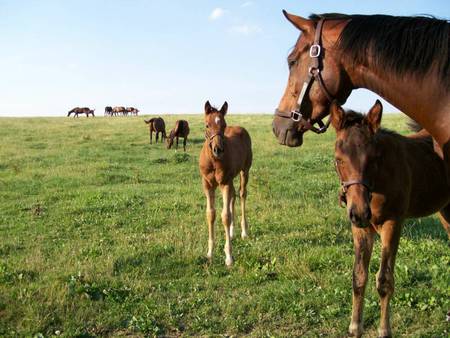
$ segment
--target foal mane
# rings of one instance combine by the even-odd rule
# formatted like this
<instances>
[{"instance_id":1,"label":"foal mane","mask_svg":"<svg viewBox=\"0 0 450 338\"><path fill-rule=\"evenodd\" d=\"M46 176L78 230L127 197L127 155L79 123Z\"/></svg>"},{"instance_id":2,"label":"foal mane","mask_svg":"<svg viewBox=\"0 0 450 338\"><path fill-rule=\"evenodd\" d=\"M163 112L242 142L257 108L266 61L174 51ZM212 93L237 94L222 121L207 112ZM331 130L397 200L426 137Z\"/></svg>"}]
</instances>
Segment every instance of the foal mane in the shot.
<instances>
[{"instance_id":1,"label":"foal mane","mask_svg":"<svg viewBox=\"0 0 450 338\"><path fill-rule=\"evenodd\" d=\"M426 74L433 66L437 66L437 71L441 81L446 87L450 89L450 22L429 16L414 16L410 17L404 16L376 15L349 15L337 13L327 13L323 14L312 14L309 18L316 22L323 18L333 20L348 20L347 24L342 31L336 46L355 61L367 66L371 61L378 69L386 69L398 75L409 73L420 75Z\"/></svg>"}]
</instances>

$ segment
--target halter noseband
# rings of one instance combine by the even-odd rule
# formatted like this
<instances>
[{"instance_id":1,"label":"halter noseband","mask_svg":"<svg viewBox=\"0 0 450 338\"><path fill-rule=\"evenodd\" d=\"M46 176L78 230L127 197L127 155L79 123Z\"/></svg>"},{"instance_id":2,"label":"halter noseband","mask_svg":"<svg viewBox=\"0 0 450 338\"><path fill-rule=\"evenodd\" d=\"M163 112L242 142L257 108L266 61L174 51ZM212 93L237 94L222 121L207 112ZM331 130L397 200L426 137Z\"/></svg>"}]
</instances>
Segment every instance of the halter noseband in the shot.
<instances>
[{"instance_id":1,"label":"halter noseband","mask_svg":"<svg viewBox=\"0 0 450 338\"><path fill-rule=\"evenodd\" d=\"M311 118L305 118L301 112L301 107L306 96L308 94L314 80L316 79L322 91L330 102L333 102L333 97L327 89L322 78L321 73L322 48L321 43L321 37L322 29L325 19L321 18L318 22L316 28L314 42L309 51L309 55L312 60L312 64L309 68L307 81L304 82L297 103L298 108L290 112L284 112L277 110L275 111L275 115L283 118L288 118L300 123L304 131L310 130L318 134L324 133L330 125L330 118L325 124L321 119L316 122L320 128L315 127L313 123L310 122Z\"/></svg>"},{"instance_id":2,"label":"halter noseband","mask_svg":"<svg viewBox=\"0 0 450 338\"><path fill-rule=\"evenodd\" d=\"M353 180L343 181L341 173L337 161L335 161L335 169L338 175L340 181L341 189L340 193L339 194L339 202L340 206L344 208L347 202L346 197L349 187L353 185L362 185L368 190L369 194L369 200L371 199L371 195L372 191L371 187L368 181L364 179L358 180Z\"/></svg>"},{"instance_id":3,"label":"halter noseband","mask_svg":"<svg viewBox=\"0 0 450 338\"><path fill-rule=\"evenodd\" d=\"M212 142L215 137L218 136L224 137L224 133L218 132L212 134L208 134L208 133L209 132L205 131L205 138L208 142L209 146L211 147Z\"/></svg>"}]
</instances>

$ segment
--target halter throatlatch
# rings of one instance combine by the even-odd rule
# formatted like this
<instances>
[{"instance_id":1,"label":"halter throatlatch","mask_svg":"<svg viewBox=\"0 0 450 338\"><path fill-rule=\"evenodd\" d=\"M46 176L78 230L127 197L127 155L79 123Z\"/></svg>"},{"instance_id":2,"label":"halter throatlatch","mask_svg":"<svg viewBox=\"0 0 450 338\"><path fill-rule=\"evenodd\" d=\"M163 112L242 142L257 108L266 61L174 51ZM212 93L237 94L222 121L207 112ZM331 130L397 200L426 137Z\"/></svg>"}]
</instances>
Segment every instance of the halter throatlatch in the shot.
<instances>
[{"instance_id":1,"label":"halter throatlatch","mask_svg":"<svg viewBox=\"0 0 450 338\"><path fill-rule=\"evenodd\" d=\"M316 121L319 127L315 127L310 118L304 117L301 111L302 104L311 87L314 80L317 80L318 84L325 95L330 102L333 102L333 97L327 89L321 75L321 60L322 55L321 36L323 24L325 20L324 17L318 21L316 29L314 42L309 51L309 55L312 60L312 65L309 67L307 80L304 82L297 102L297 109L290 112L284 112L276 110L275 115L284 118L288 118L296 122L300 123L301 127L304 131L310 130L318 134L324 133L330 125L330 119L325 123L321 120Z\"/></svg>"},{"instance_id":2,"label":"halter throatlatch","mask_svg":"<svg viewBox=\"0 0 450 338\"><path fill-rule=\"evenodd\" d=\"M337 161L335 161L335 169L338 175L340 182L341 190L340 188L339 197L339 204L342 208L346 208L347 201L346 197L349 187L353 185L362 185L368 190L369 194L369 201L371 198L371 194L372 190L370 185L368 181L364 179L357 180L353 180L343 181L341 173Z\"/></svg>"}]
</instances>

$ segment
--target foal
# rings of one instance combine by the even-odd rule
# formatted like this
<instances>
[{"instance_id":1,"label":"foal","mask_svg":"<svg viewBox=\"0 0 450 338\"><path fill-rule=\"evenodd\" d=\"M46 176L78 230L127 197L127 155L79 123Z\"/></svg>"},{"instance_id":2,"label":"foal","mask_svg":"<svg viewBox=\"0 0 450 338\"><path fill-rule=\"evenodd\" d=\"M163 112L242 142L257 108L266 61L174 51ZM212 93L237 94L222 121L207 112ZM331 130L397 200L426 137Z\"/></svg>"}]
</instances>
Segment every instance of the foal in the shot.
<instances>
[{"instance_id":1,"label":"foal","mask_svg":"<svg viewBox=\"0 0 450 338\"><path fill-rule=\"evenodd\" d=\"M388 130L380 129L382 110L382 104L378 100L366 116L351 111L346 113L334 102L331 107L331 123L336 130L337 136L335 147L335 163L342 189L340 196L341 203L346 204L348 216L351 220L355 254L353 273L353 295L352 316L349 333L360 338L363 332L363 322L362 318L364 293L368 275L368 268L373 246L375 232L381 236L381 258L380 267L376 277L376 287L380 297L381 313L379 337L391 337L391 329L389 315L389 302L394 291L394 265L403 223L406 218L427 216L439 211L442 224L450 236L450 191L446 183L446 172L444 163L434 150L432 139L426 131L405 137Z\"/></svg>"},{"instance_id":2,"label":"foal","mask_svg":"<svg viewBox=\"0 0 450 338\"><path fill-rule=\"evenodd\" d=\"M164 120L160 117L156 117L158 118L152 118L148 120L144 120L145 123L149 125L150 139L150 144L152 144L152 135L154 131L156 135L156 143L158 143L158 138L161 133L161 137L162 143L166 137L165 124Z\"/></svg>"},{"instance_id":3,"label":"foal","mask_svg":"<svg viewBox=\"0 0 450 338\"><path fill-rule=\"evenodd\" d=\"M199 165L204 192L207 200L207 218L209 234L207 258L212 259L214 243L214 225L216 213L215 208L215 189L219 186L222 192L223 199L222 220L225 232L225 245L224 249L226 257L225 264L230 267L233 262L231 244L231 240L233 236L235 191L233 184L233 178L240 174L241 224L241 238L247 237L247 231L248 227L245 210L249 172L252 162L252 153L250 136L244 128L236 126L227 127L224 117L227 112L228 106L226 101L220 110L212 107L208 100L205 105L205 114L204 118L206 127L204 144L200 154Z\"/></svg>"},{"instance_id":4,"label":"foal","mask_svg":"<svg viewBox=\"0 0 450 338\"><path fill-rule=\"evenodd\" d=\"M186 144L188 135L190 131L189 127L189 123L185 120L177 120L175 124L175 128L170 131L169 136L167 139L167 147L169 150L172 146L174 141L174 138L176 138L176 147L178 150L178 145L179 137L183 137L183 147L185 152L186 150Z\"/></svg>"}]
</instances>

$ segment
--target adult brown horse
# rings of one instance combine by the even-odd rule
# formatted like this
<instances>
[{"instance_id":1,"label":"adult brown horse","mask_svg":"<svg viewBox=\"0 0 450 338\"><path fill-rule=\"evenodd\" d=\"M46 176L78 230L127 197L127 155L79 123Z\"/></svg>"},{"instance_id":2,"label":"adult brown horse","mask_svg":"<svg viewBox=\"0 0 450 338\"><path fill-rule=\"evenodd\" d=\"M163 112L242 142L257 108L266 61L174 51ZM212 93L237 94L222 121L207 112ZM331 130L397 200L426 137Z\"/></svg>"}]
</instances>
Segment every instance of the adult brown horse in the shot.
<instances>
[{"instance_id":1,"label":"adult brown horse","mask_svg":"<svg viewBox=\"0 0 450 338\"><path fill-rule=\"evenodd\" d=\"M144 120L145 123L149 125L150 140L150 144L152 144L152 136L153 132L155 132L156 138L156 143L158 143L159 134L161 134L161 139L163 143L166 137L165 124L164 120L160 117L156 117L158 118L152 118L148 120Z\"/></svg>"},{"instance_id":2,"label":"adult brown horse","mask_svg":"<svg viewBox=\"0 0 450 338\"><path fill-rule=\"evenodd\" d=\"M77 107L69 111L67 116L69 117L72 113L74 114L73 118L77 117L78 119L80 113L81 114L85 114L87 118L91 115L94 117L95 117L94 113L95 109L93 109L93 110L87 107L81 107L83 108Z\"/></svg>"},{"instance_id":3,"label":"adult brown horse","mask_svg":"<svg viewBox=\"0 0 450 338\"><path fill-rule=\"evenodd\" d=\"M126 110L126 108L122 106L117 106L113 108L112 109L112 114L116 116L121 114L125 114Z\"/></svg>"},{"instance_id":4,"label":"adult brown horse","mask_svg":"<svg viewBox=\"0 0 450 338\"><path fill-rule=\"evenodd\" d=\"M276 111L273 123L273 130L280 143L291 147L300 146L303 141L303 133L309 129L317 133L325 131L327 126L321 120L328 114L331 101L335 99L344 104L353 89L366 88L380 95L424 127L438 143L443 152L447 167L447 178L450 173L450 22L429 17L399 17L383 15L354 15L334 14L312 15L309 19L283 12L286 18L302 32L288 58L290 73L287 87Z\"/></svg>"},{"instance_id":5,"label":"adult brown horse","mask_svg":"<svg viewBox=\"0 0 450 338\"><path fill-rule=\"evenodd\" d=\"M366 116L353 112L345 113L338 104L333 103L331 107L331 123L336 130L335 157L336 170L340 180L342 190L340 195L341 203L346 204L348 216L351 221L355 253L353 273L353 297L352 316L349 333L360 338L363 332L363 321L362 317L365 286L367 282L369 264L376 232L381 236L381 252L380 267L376 277L376 287L380 296L381 310L381 318L379 330L379 337L391 337L391 329L389 315L389 303L394 291L394 274L395 260L400 238L403 222L406 218L427 216L436 212L440 213L441 221L450 238L450 191L445 184L446 170L444 163L434 150L433 141L428 132L424 130L409 137L405 137L388 130L380 129L382 110L381 102L377 101Z\"/></svg>"},{"instance_id":6,"label":"adult brown horse","mask_svg":"<svg viewBox=\"0 0 450 338\"><path fill-rule=\"evenodd\" d=\"M229 107L226 101L219 111L210 105L208 100L205 105L205 114L204 119L206 128L205 139L199 158L199 167L202 178L203 189L207 200L207 208L206 212L209 235L207 257L212 260L214 244L214 224L216 215L215 206L215 189L219 186L222 192L223 199L222 220L225 232L225 245L224 249L226 257L225 264L230 267L233 262L231 240L233 236L235 191L232 179L240 173L241 224L241 238L247 237L248 226L245 209L247 193L247 186L252 159L251 139L248 133L244 128L236 126L227 126L224 118Z\"/></svg>"},{"instance_id":7,"label":"adult brown horse","mask_svg":"<svg viewBox=\"0 0 450 338\"><path fill-rule=\"evenodd\" d=\"M187 138L190 132L189 125L188 121L184 120L177 120L175 124L175 127L171 130L167 139L167 147L169 150L172 146L175 138L176 138L176 147L178 150L178 145L179 137L183 137L183 147L186 152L186 148Z\"/></svg>"}]
</instances>

